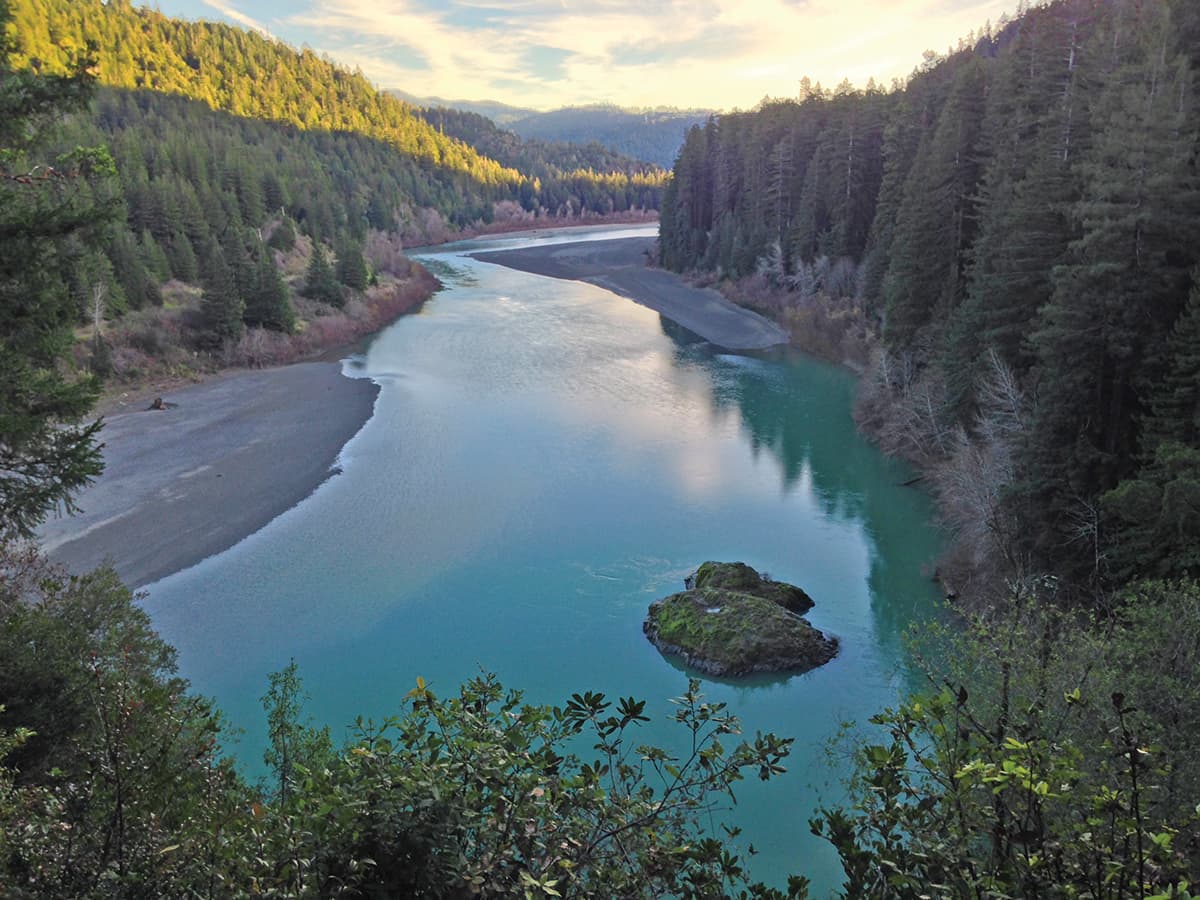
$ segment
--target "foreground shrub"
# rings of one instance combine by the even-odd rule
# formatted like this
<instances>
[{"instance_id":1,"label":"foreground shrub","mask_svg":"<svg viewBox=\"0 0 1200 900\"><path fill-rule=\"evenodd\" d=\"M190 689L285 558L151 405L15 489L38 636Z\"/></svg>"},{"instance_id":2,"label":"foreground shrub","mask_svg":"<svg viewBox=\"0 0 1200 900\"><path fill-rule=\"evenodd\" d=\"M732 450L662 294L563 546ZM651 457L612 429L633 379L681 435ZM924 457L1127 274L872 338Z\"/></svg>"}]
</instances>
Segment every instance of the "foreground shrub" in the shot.
<instances>
[{"instance_id":1,"label":"foreground shrub","mask_svg":"<svg viewBox=\"0 0 1200 900\"><path fill-rule=\"evenodd\" d=\"M783 897L772 889L748 884L739 858L707 830L733 799L732 787L748 772L766 780L780 773L791 742L765 734L727 748L739 725L722 704L705 703L694 681L676 704L682 754L634 743L636 728L647 719L641 701L577 693L562 707L528 705L490 676L475 678L449 699L438 698L423 682L399 702L404 712L380 723L358 722L348 744L335 750L326 730L313 730L303 720L301 687L294 666L272 676L266 698L273 785L253 789L220 757L220 717L175 674L174 651L157 636L130 593L108 568L74 579L46 564L33 550L0 547L0 694L12 704L0 714L0 881L5 897L275 897ZM804 896L804 881L796 879L790 896Z\"/></svg>"},{"instance_id":2,"label":"foreground shrub","mask_svg":"<svg viewBox=\"0 0 1200 900\"><path fill-rule=\"evenodd\" d=\"M848 808L824 810L811 826L837 848L846 871L845 896L857 898L1189 898L1189 882L1200 868L1200 814L1195 746L1200 730L1196 681L1198 587L1188 583L1141 585L1108 620L1071 617L1045 602L1053 584L1042 585L1042 596L1015 594L1003 615L976 622L964 632L941 636L938 667L929 669L934 693L911 700L874 718L887 740L856 748L855 804Z\"/></svg>"}]
</instances>

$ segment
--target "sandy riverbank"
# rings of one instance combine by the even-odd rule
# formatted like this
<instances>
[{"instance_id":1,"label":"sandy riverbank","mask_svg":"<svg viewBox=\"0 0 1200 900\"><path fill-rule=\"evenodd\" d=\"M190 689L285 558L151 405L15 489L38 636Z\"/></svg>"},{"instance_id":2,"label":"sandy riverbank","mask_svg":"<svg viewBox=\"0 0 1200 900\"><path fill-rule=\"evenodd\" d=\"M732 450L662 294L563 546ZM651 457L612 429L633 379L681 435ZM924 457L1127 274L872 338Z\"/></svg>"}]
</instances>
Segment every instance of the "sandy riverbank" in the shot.
<instances>
[{"instance_id":1,"label":"sandy riverbank","mask_svg":"<svg viewBox=\"0 0 1200 900\"><path fill-rule=\"evenodd\" d=\"M188 567L237 543L304 499L332 473L341 449L370 417L379 388L370 381L343 377L339 362L311 362L270 369L224 373L202 383L162 392L168 410L148 411L151 396L125 396L110 404L103 434L106 473L78 497L79 515L48 521L39 533L41 543L52 559L80 573L110 560L126 583L137 588ZM692 288L675 275L645 266L654 238L626 238L477 253L482 260L541 275L593 283L653 309L718 346L730 349L759 349L786 342L787 334L771 321L727 301L714 291Z\"/></svg>"},{"instance_id":2,"label":"sandy riverbank","mask_svg":"<svg viewBox=\"0 0 1200 900\"><path fill-rule=\"evenodd\" d=\"M646 266L656 239L636 237L473 253L473 258L540 275L591 283L647 306L712 343L730 350L762 349L788 342L788 332L765 317L732 303L714 290L693 287L673 273Z\"/></svg>"},{"instance_id":3,"label":"sandy riverbank","mask_svg":"<svg viewBox=\"0 0 1200 900\"><path fill-rule=\"evenodd\" d=\"M370 417L379 388L371 381L344 377L339 363L315 362L270 369L229 373L162 395L170 408L154 412L142 407L109 415L102 433L106 470L101 478L76 498L81 514L48 521L38 535L50 557L75 572L90 570L108 559L129 586L143 586L230 547L308 496L331 474L341 449Z\"/></svg>"}]
</instances>

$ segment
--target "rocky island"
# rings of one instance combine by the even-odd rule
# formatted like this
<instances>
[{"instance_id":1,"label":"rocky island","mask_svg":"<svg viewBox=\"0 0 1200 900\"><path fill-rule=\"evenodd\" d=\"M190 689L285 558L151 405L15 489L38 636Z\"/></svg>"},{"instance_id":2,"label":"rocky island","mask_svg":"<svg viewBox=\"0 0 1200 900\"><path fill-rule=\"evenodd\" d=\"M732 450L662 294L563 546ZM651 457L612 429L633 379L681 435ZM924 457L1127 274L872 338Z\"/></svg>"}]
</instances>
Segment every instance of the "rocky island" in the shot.
<instances>
[{"instance_id":1,"label":"rocky island","mask_svg":"<svg viewBox=\"0 0 1200 900\"><path fill-rule=\"evenodd\" d=\"M798 587L773 580L741 562L725 563L708 561L684 581L686 590L651 603L643 629L649 640L665 654L681 657L688 665L713 676L736 676L762 672L804 672L824 664L837 655L837 640L823 634L801 616L815 605L811 598Z\"/></svg>"}]
</instances>

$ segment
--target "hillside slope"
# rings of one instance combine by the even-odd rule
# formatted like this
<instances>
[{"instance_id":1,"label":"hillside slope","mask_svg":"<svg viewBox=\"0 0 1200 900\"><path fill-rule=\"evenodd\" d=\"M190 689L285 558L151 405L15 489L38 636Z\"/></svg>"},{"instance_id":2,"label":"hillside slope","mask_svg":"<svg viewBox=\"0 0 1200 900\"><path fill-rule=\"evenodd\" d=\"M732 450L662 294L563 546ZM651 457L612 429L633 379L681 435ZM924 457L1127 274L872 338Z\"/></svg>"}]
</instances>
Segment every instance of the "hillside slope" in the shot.
<instances>
[{"instance_id":1,"label":"hillside slope","mask_svg":"<svg viewBox=\"0 0 1200 900\"><path fill-rule=\"evenodd\" d=\"M1178 0L1062 0L1041 6L925 65L897 92L839 90L719 119L689 134L663 204L662 261L676 270L697 268L759 279L758 289L783 316L812 322L815 310L832 310L826 322L858 322L883 338L859 409L864 421L893 449L940 473L939 492L973 569L982 559L992 590L1032 572L1052 571L1080 596L1093 598L1133 577L1199 575L1200 394L1200 178L1195 167L1200 136L1200 6Z\"/></svg>"}]
</instances>

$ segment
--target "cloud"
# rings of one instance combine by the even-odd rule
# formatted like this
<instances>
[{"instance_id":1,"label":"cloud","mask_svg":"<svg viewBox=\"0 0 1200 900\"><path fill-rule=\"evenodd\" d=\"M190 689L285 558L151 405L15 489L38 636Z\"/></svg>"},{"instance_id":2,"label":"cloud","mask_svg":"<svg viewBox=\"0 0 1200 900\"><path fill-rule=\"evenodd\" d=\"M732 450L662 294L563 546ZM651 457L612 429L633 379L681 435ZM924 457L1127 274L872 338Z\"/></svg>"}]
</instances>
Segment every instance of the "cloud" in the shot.
<instances>
[{"instance_id":1,"label":"cloud","mask_svg":"<svg viewBox=\"0 0 1200 900\"><path fill-rule=\"evenodd\" d=\"M230 20L266 35L270 35L270 30L263 24L246 14L239 11L221 0L202 0L205 4Z\"/></svg>"},{"instance_id":2,"label":"cloud","mask_svg":"<svg viewBox=\"0 0 1200 900\"><path fill-rule=\"evenodd\" d=\"M635 106L749 107L765 96L793 96L803 75L831 87L846 78L855 84L904 76L919 64L923 49L943 50L1009 7L1011 0L897 0L882 4L857 0L588 0L469 0L306 0L306 5L280 22L306 35L317 48L362 71L385 88L396 87L417 95L500 100L522 106L544 107L606 101ZM220 0L203 1L240 22L247 18Z\"/></svg>"}]
</instances>

